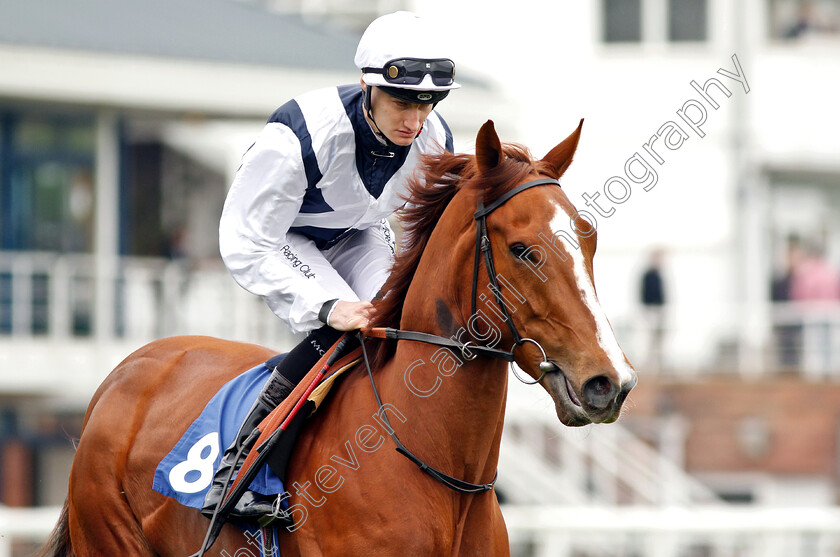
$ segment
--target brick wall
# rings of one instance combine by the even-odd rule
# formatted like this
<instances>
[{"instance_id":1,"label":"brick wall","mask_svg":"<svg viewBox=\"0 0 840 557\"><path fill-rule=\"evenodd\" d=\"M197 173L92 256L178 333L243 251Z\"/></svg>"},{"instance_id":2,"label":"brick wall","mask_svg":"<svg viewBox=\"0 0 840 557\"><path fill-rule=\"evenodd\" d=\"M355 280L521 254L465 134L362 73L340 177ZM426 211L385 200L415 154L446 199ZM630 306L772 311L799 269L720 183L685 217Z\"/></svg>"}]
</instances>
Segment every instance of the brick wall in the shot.
<instances>
[{"instance_id":1,"label":"brick wall","mask_svg":"<svg viewBox=\"0 0 840 557\"><path fill-rule=\"evenodd\" d=\"M816 475L838 479L838 426L840 422L840 384L829 382L817 382L785 377L744 380L733 378L715 378L687 381L642 377L631 395L626 422L631 428L635 422L648 421L671 411L686 420L687 434L685 453L687 470L692 473L735 472L759 472L782 475Z\"/></svg>"}]
</instances>

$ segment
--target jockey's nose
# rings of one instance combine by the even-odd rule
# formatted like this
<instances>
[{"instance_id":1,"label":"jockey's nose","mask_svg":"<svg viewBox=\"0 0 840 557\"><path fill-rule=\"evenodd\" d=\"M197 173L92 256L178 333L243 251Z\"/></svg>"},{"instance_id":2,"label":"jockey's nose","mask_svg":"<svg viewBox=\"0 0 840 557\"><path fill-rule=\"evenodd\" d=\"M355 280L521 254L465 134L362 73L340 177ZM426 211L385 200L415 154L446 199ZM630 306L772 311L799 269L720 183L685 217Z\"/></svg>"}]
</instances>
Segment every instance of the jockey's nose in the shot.
<instances>
[{"instance_id":1,"label":"jockey's nose","mask_svg":"<svg viewBox=\"0 0 840 557\"><path fill-rule=\"evenodd\" d=\"M583 401L587 407L596 410L605 410L612 404L619 393L619 389L613 380L603 375L599 375L591 378L585 382L582 389Z\"/></svg>"},{"instance_id":2,"label":"jockey's nose","mask_svg":"<svg viewBox=\"0 0 840 557\"><path fill-rule=\"evenodd\" d=\"M408 110L405 116L405 124L411 129L419 129L420 125L422 121L421 110L419 107L415 107Z\"/></svg>"}]
</instances>

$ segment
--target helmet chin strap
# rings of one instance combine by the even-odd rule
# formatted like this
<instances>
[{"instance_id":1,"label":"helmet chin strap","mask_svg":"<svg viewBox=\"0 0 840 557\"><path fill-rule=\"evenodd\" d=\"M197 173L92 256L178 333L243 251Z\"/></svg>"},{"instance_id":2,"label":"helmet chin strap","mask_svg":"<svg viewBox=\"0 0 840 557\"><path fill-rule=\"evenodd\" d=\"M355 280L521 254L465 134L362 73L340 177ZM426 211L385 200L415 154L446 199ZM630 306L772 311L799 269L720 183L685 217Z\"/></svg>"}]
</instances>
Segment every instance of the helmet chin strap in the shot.
<instances>
[{"instance_id":1,"label":"helmet chin strap","mask_svg":"<svg viewBox=\"0 0 840 557\"><path fill-rule=\"evenodd\" d=\"M372 110L372 99L371 87L373 86L366 85L364 89L364 106L370 120L375 128L375 134L381 138L386 142L386 147L389 149L398 146L390 140L379 127L375 120ZM381 153L374 151L370 152L375 156L380 157L393 158L394 154L391 150L386 153ZM423 124L421 124L420 128L415 136L415 138L419 137L423 130ZM432 104L433 111L438 103L436 102Z\"/></svg>"},{"instance_id":2,"label":"helmet chin strap","mask_svg":"<svg viewBox=\"0 0 840 557\"><path fill-rule=\"evenodd\" d=\"M374 125L376 135L383 139L386 143L385 147L388 149L385 153L374 150L369 151L371 154L377 157L388 158L392 158L396 155L392 149L396 146L381 130L375 121L372 109L372 104L371 99L372 95L371 90L371 86L366 86L364 91L364 103L365 109L370 120Z\"/></svg>"}]
</instances>

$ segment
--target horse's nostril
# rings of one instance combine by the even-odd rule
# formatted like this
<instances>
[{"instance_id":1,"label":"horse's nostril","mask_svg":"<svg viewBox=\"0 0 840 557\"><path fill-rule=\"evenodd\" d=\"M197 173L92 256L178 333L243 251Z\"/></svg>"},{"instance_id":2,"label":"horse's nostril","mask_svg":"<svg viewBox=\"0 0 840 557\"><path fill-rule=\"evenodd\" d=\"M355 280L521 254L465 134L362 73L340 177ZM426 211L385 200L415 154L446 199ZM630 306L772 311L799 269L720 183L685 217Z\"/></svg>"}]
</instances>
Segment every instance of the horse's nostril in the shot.
<instances>
[{"instance_id":1,"label":"horse's nostril","mask_svg":"<svg viewBox=\"0 0 840 557\"><path fill-rule=\"evenodd\" d=\"M614 383L607 376L596 376L586 381L583 387L582 392L585 403L589 406L595 409L602 410L608 407L613 401L617 395L618 389Z\"/></svg>"}]
</instances>

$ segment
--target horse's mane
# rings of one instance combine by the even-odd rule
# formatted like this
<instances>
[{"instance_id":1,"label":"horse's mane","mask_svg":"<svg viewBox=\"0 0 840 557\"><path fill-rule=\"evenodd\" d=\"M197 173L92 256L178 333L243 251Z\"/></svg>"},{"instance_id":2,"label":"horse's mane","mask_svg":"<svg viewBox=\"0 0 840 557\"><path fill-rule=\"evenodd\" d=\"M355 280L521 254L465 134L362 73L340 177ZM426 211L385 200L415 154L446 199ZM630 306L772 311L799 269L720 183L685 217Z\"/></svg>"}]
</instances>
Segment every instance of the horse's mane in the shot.
<instances>
[{"instance_id":1,"label":"horse's mane","mask_svg":"<svg viewBox=\"0 0 840 557\"><path fill-rule=\"evenodd\" d=\"M524 180L530 174L535 172L552 173L546 164L532 159L530 152L523 146L515 144L503 144L503 161L491 171L482 174L478 172L474 155L454 154L448 152L423 158L418 172L409 181L405 207L398 213L404 232L402 245L395 259L391 272L374 304L377 311L371 323L372 327L399 327L402 315L404 300L428 241L441 216L457 192L468 188L482 192L485 204L489 204ZM393 355L396 343L386 341L377 343L372 355L372 365L379 367Z\"/></svg>"}]
</instances>

